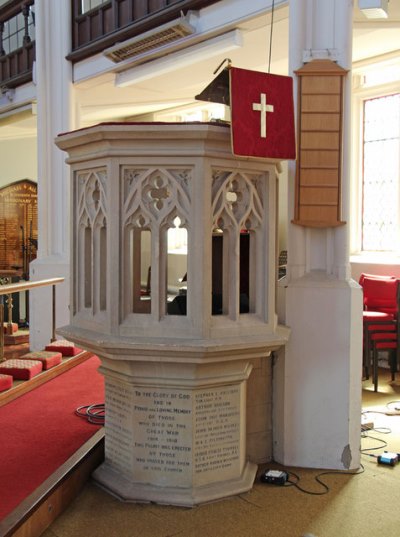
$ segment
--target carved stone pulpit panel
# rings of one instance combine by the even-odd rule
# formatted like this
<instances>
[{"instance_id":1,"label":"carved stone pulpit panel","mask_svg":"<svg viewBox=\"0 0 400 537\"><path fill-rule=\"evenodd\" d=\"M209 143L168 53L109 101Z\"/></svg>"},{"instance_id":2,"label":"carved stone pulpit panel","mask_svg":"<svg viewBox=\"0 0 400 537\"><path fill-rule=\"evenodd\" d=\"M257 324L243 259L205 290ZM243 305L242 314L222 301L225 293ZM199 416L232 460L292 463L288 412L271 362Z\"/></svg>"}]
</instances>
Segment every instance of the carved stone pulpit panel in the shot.
<instances>
[{"instance_id":1,"label":"carved stone pulpit panel","mask_svg":"<svg viewBox=\"0 0 400 537\"><path fill-rule=\"evenodd\" d=\"M288 332L277 326L275 310L276 162L236 158L231 153L229 128L205 124L104 124L59 136L56 145L68 152L72 171L72 268L71 323L58 332L100 356L106 381L106 460L94 477L115 494L126 499L190 505L249 490L253 482L257 463L271 458L271 377L268 367L270 353L285 344ZM251 377L252 368L257 370L256 378Z\"/></svg>"}]
</instances>

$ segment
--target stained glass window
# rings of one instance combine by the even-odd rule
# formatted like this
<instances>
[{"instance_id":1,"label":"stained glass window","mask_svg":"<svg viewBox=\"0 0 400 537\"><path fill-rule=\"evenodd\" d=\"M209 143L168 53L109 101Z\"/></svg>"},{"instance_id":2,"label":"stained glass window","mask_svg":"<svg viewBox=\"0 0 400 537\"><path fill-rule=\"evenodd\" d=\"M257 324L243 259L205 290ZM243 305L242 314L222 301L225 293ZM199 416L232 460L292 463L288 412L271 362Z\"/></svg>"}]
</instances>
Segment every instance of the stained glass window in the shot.
<instances>
[{"instance_id":1,"label":"stained glass window","mask_svg":"<svg viewBox=\"0 0 400 537\"><path fill-rule=\"evenodd\" d=\"M399 226L400 222L400 203L399 182L400 152L400 93L387 96L369 99L364 102L363 164L363 194L362 225L362 251L398 251L400 246Z\"/></svg>"}]
</instances>

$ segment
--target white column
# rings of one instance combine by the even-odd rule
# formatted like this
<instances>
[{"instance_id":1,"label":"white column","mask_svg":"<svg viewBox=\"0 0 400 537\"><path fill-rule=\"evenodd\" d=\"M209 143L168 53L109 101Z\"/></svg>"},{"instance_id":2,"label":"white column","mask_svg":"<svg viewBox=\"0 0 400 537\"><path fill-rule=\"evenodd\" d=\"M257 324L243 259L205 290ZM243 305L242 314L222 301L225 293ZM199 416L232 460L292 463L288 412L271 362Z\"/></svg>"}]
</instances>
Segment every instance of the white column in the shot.
<instances>
[{"instance_id":1,"label":"white column","mask_svg":"<svg viewBox=\"0 0 400 537\"><path fill-rule=\"evenodd\" d=\"M360 424L361 412L362 297L359 285L350 280L349 257L348 224L339 228L311 229L290 224L288 240L288 286L286 292L286 324L293 330L285 354L278 357L275 368L275 459L287 465L339 469L353 469L359 467ZM352 15L352 0L290 0L289 58L290 72L300 68L305 59L331 58L347 69L351 69ZM342 219L349 222L350 118L349 109L351 82L349 74L346 79L343 124L344 143L342 177ZM291 165L289 171L289 216L293 218L294 204L294 178L295 166Z\"/></svg>"},{"instance_id":2,"label":"white column","mask_svg":"<svg viewBox=\"0 0 400 537\"><path fill-rule=\"evenodd\" d=\"M72 76L72 66L65 58L70 51L71 43L71 4L69 0L35 0L36 22L36 50L35 79L37 87L38 133L38 222L39 232L38 257L30 266L30 279L37 280L54 277L66 277L66 282L57 287L56 296L57 303L56 316L56 326L68 324L69 318L69 214L69 170L65 162L65 155L54 145L54 138L60 133L73 129ZM51 335L51 313L50 288L31 292L30 303L30 343L33 350L41 349L49 342Z\"/></svg>"}]
</instances>

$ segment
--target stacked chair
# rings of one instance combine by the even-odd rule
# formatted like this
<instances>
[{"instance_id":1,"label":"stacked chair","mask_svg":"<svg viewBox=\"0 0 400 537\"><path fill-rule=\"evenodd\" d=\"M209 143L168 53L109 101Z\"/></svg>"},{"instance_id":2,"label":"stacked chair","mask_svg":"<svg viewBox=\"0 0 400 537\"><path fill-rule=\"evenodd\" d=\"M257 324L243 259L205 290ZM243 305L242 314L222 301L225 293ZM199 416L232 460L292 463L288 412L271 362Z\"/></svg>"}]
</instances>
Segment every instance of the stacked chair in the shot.
<instances>
[{"instance_id":1,"label":"stacked chair","mask_svg":"<svg viewBox=\"0 0 400 537\"><path fill-rule=\"evenodd\" d=\"M364 339L363 358L363 365L365 378L369 379L371 367L374 387L374 391L378 391L378 362L381 351L387 351L390 357L389 362L392 381L398 369L400 355L398 343L400 334L399 306L400 300L400 280L393 276L381 276L366 274L362 274L359 281L363 289L363 335Z\"/></svg>"}]
</instances>

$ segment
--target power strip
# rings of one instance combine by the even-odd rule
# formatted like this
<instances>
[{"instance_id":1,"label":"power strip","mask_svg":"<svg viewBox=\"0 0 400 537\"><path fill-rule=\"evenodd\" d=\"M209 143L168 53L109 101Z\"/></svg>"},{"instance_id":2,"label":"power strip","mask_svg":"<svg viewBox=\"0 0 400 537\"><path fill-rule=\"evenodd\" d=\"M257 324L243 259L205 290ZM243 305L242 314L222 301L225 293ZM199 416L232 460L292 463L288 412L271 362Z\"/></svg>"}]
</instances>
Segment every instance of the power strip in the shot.
<instances>
[{"instance_id":1,"label":"power strip","mask_svg":"<svg viewBox=\"0 0 400 537\"><path fill-rule=\"evenodd\" d=\"M283 485L287 482L289 477L287 472L278 470L266 470L261 474L260 478L260 482L278 485Z\"/></svg>"},{"instance_id":2,"label":"power strip","mask_svg":"<svg viewBox=\"0 0 400 537\"><path fill-rule=\"evenodd\" d=\"M399 455L396 453L388 452L384 452L384 453L378 456L377 459L378 464L382 464L386 465L395 466L399 461Z\"/></svg>"}]
</instances>

